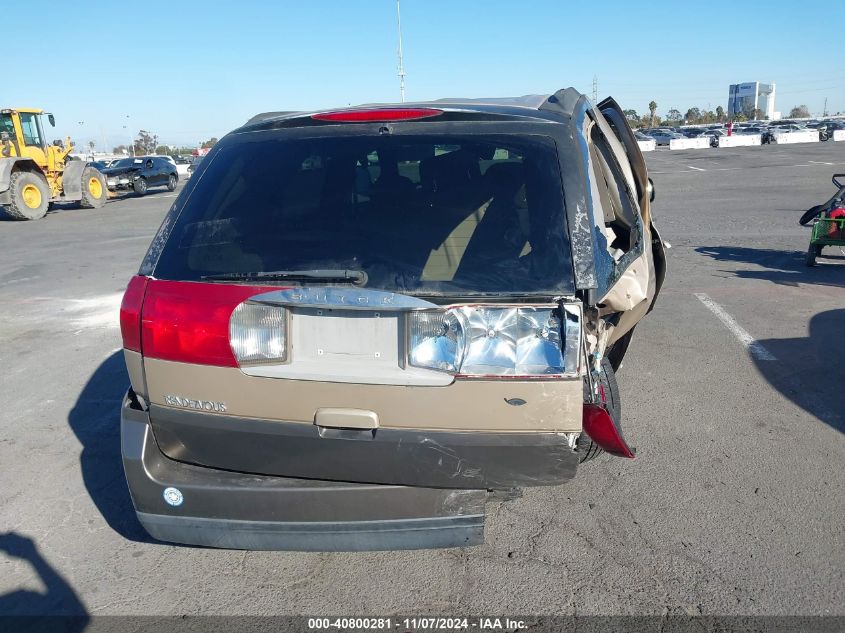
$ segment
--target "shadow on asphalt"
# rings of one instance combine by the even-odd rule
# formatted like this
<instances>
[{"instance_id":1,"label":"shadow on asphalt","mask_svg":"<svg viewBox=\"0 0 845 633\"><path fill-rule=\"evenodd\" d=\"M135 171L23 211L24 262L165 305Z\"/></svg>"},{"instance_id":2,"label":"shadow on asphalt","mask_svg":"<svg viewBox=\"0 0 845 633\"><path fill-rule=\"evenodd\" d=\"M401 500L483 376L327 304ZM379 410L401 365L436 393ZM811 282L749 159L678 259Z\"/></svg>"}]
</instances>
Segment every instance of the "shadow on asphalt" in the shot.
<instances>
[{"instance_id":1,"label":"shadow on asphalt","mask_svg":"<svg viewBox=\"0 0 845 633\"><path fill-rule=\"evenodd\" d=\"M732 274L739 278L763 280L782 285L812 284L828 286L845 287L845 276L843 266L845 259L837 247L825 247L816 267L806 267L805 262L805 252L733 246L701 246L694 250L699 253L710 257L717 261L722 261L754 264L766 270L736 270L720 271Z\"/></svg>"},{"instance_id":2,"label":"shadow on asphalt","mask_svg":"<svg viewBox=\"0 0 845 633\"><path fill-rule=\"evenodd\" d=\"M89 621L88 612L71 586L42 556L33 540L15 532L0 534L0 552L11 558L16 558L28 562L46 588L46 592L27 589L16 589L0 596L0 629L12 631L49 631L60 630L54 627L60 623L62 632L73 633L84 631ZM60 622L52 621L51 616L63 616ZM38 619L31 616L43 616Z\"/></svg>"},{"instance_id":3,"label":"shadow on asphalt","mask_svg":"<svg viewBox=\"0 0 845 633\"><path fill-rule=\"evenodd\" d=\"M845 352L845 308L817 313L809 322L809 336L802 338L760 340L761 344L777 358L777 362L753 359L757 369L775 389L816 418L845 434L845 394L841 382L842 376L841 365Z\"/></svg>"},{"instance_id":4,"label":"shadow on asphalt","mask_svg":"<svg viewBox=\"0 0 845 633\"><path fill-rule=\"evenodd\" d=\"M118 350L102 362L89 379L68 416L68 423L83 447L80 457L82 477L89 495L110 527L126 539L142 542L154 542L138 522L126 483L121 459L120 436L120 406L129 381L122 352Z\"/></svg>"},{"instance_id":5,"label":"shadow on asphalt","mask_svg":"<svg viewBox=\"0 0 845 633\"><path fill-rule=\"evenodd\" d=\"M83 213L89 210L88 209L84 209L73 203L63 203L59 204L52 204L45 217L40 220L21 220L10 215L3 206L0 206L0 222L26 222L30 221L37 222L50 217L51 216L71 211L75 211Z\"/></svg>"},{"instance_id":6,"label":"shadow on asphalt","mask_svg":"<svg viewBox=\"0 0 845 633\"><path fill-rule=\"evenodd\" d=\"M123 192L113 197L110 197L106 204L123 200L134 199L138 199L148 197L154 197L158 194L168 194L172 192L165 188L158 188L143 195L137 194L133 192ZM70 202L65 203L52 203L45 217L67 212L74 211L83 213L91 209L81 208L78 203ZM10 215L3 206L0 206L0 222L25 222L28 220L20 220ZM177 187L176 193L181 192Z\"/></svg>"}]
</instances>

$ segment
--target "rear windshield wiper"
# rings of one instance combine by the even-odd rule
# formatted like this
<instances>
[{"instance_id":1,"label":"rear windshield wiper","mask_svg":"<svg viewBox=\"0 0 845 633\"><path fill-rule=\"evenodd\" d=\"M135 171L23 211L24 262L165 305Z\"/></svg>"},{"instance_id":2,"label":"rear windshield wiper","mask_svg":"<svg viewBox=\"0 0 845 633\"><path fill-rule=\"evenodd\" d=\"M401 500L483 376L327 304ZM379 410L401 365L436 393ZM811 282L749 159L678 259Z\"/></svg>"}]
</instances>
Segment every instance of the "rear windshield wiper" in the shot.
<instances>
[{"instance_id":1,"label":"rear windshield wiper","mask_svg":"<svg viewBox=\"0 0 845 633\"><path fill-rule=\"evenodd\" d=\"M215 274L202 276L201 280L278 281L314 281L344 283L350 283L356 285L365 285L368 278L366 272L359 270L337 269L316 269L314 270L293 270L246 272L238 272Z\"/></svg>"}]
</instances>

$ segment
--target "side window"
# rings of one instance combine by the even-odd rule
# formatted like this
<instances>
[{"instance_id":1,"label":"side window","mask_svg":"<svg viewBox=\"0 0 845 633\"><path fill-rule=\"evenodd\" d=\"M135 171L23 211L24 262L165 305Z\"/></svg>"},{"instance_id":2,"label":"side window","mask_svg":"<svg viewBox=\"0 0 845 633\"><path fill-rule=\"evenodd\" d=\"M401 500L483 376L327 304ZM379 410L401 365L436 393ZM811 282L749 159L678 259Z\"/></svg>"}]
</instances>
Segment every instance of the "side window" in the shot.
<instances>
[{"instance_id":1,"label":"side window","mask_svg":"<svg viewBox=\"0 0 845 633\"><path fill-rule=\"evenodd\" d=\"M39 133L37 122L37 115L30 113L20 113L20 119L24 140L24 144L28 146L34 146L43 147L41 136Z\"/></svg>"},{"instance_id":2,"label":"side window","mask_svg":"<svg viewBox=\"0 0 845 633\"><path fill-rule=\"evenodd\" d=\"M11 139L15 138L15 131L13 122L11 116L6 114L0 114L0 132L7 132L10 138Z\"/></svg>"},{"instance_id":3,"label":"side window","mask_svg":"<svg viewBox=\"0 0 845 633\"><path fill-rule=\"evenodd\" d=\"M145 164L145 166L148 170L149 169L153 168L153 163L152 159L148 159Z\"/></svg>"}]
</instances>

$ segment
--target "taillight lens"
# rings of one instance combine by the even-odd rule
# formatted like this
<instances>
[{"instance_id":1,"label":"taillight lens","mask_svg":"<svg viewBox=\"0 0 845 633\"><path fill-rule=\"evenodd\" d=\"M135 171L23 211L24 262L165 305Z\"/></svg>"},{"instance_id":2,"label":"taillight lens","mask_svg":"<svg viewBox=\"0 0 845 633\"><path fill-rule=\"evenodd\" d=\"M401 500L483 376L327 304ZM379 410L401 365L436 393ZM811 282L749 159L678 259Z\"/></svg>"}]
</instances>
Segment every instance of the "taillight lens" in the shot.
<instances>
[{"instance_id":1,"label":"taillight lens","mask_svg":"<svg viewBox=\"0 0 845 633\"><path fill-rule=\"evenodd\" d=\"M237 307L249 297L281 288L276 287L150 280L147 287L142 316L142 336L143 352L146 357L196 364L235 367L239 364L230 345L230 318Z\"/></svg>"},{"instance_id":2,"label":"taillight lens","mask_svg":"<svg viewBox=\"0 0 845 633\"><path fill-rule=\"evenodd\" d=\"M415 366L444 371L470 377L514 378L523 377L559 377L577 374L580 345L580 325L579 312L573 308L561 311L551 307L498 307L462 306L443 311L424 311L411 313L409 332L409 363Z\"/></svg>"},{"instance_id":3,"label":"taillight lens","mask_svg":"<svg viewBox=\"0 0 845 633\"><path fill-rule=\"evenodd\" d=\"M132 351L141 352L141 314L148 277L135 276L130 281L124 294L120 309L120 325L124 348Z\"/></svg>"},{"instance_id":4,"label":"taillight lens","mask_svg":"<svg viewBox=\"0 0 845 633\"><path fill-rule=\"evenodd\" d=\"M229 324L229 340L236 359L240 365L250 365L285 362L287 356L286 349L287 311L284 307L248 302L239 305L232 314Z\"/></svg>"},{"instance_id":5,"label":"taillight lens","mask_svg":"<svg viewBox=\"0 0 845 633\"><path fill-rule=\"evenodd\" d=\"M583 430L594 442L611 455L629 458L636 457L633 451L627 444L608 411L599 404L583 404Z\"/></svg>"}]
</instances>

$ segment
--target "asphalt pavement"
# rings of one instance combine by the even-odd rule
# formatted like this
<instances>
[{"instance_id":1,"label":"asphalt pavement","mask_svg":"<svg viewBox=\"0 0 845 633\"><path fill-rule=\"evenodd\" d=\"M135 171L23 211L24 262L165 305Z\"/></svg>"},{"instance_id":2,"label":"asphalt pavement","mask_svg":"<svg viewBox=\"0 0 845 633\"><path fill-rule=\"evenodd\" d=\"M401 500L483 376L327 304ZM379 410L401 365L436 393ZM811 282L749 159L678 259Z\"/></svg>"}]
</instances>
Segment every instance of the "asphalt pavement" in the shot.
<instances>
[{"instance_id":1,"label":"asphalt pavement","mask_svg":"<svg viewBox=\"0 0 845 633\"><path fill-rule=\"evenodd\" d=\"M520 499L490 505L484 545L468 549L358 553L239 552L177 546L150 541L135 519L120 464L118 405L128 382L122 362L117 316L120 297L175 195L165 191L113 201L100 210L60 209L35 222L0 222L0 612L99 614L442 614L845 615L845 391L841 367L845 354L845 256L822 260L814 270L803 266L810 232L796 223L802 211L832 195L831 173L845 170L845 142L653 153L646 155L657 190L655 215L670 248L668 278L654 310L639 326L620 374L625 434L638 451L636 460L601 458L580 468L576 480L564 486L528 489Z\"/></svg>"}]
</instances>

